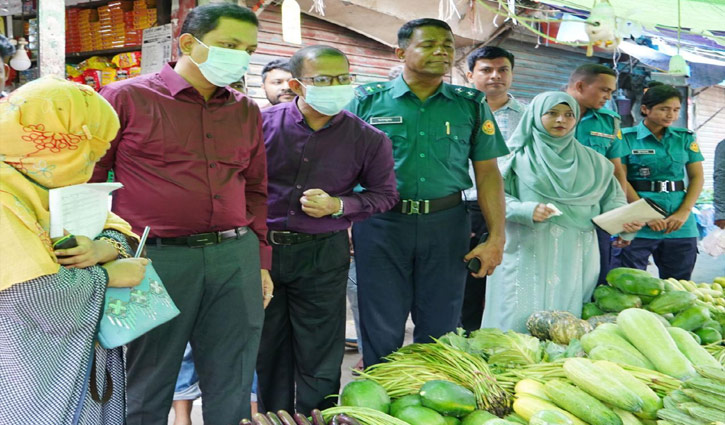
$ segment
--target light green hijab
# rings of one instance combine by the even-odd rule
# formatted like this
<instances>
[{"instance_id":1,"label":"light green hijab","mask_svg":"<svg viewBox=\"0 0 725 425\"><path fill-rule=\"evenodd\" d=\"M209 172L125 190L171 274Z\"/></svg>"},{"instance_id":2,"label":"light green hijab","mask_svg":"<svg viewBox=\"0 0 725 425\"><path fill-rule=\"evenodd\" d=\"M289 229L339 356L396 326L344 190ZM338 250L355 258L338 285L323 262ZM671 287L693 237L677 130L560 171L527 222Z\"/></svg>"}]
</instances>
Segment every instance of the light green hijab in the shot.
<instances>
[{"instance_id":1,"label":"light green hijab","mask_svg":"<svg viewBox=\"0 0 725 425\"><path fill-rule=\"evenodd\" d=\"M593 150L582 145L574 138L575 129L561 137L554 137L545 130L541 120L542 115L555 106L562 103L567 104L573 111L578 122L580 111L579 106L575 99L565 92L545 92L536 96L528 106L517 127L508 142L511 153L501 164L502 175L505 180L517 176L520 182L542 197L564 204L581 206L598 204L606 191L613 175L613 166L610 162Z\"/></svg>"}]
</instances>

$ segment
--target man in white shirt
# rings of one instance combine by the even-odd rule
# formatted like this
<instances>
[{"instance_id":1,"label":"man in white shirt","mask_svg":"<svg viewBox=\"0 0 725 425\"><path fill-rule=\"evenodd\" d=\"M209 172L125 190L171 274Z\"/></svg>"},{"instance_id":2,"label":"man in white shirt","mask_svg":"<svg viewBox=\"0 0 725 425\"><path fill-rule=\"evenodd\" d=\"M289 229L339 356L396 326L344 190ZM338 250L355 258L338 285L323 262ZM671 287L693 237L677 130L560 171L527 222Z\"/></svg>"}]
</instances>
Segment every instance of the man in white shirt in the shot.
<instances>
[{"instance_id":1,"label":"man in white shirt","mask_svg":"<svg viewBox=\"0 0 725 425\"><path fill-rule=\"evenodd\" d=\"M525 109L525 105L518 101L508 92L513 80L514 56L508 51L499 47L491 46L485 46L473 51L467 59L469 70L467 74L468 81L477 89L485 93L486 101L494 116L504 139L508 140L510 135L516 127ZM469 332L480 328L485 298L485 288L486 278L476 278L469 274L466 284L461 320L462 327ZM476 188L464 191L465 200L471 217L472 231L471 248L475 247L481 238L487 231L486 224L477 202ZM474 180L473 169L469 165L469 173Z\"/></svg>"}]
</instances>

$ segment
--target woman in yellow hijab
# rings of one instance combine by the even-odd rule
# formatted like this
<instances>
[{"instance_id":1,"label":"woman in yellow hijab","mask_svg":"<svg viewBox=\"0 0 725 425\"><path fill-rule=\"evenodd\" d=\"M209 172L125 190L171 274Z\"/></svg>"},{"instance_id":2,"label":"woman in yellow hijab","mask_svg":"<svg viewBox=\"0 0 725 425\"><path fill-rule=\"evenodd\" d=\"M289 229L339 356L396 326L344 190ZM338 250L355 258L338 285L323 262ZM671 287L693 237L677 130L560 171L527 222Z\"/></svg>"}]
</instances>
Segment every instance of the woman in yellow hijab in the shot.
<instances>
[{"instance_id":1,"label":"woman in yellow hijab","mask_svg":"<svg viewBox=\"0 0 725 425\"><path fill-rule=\"evenodd\" d=\"M146 259L118 259L130 252L135 236L126 222L110 213L104 230L94 241L78 235L78 247L54 251L49 235L48 189L83 183L90 178L95 162L104 155L119 128L119 121L110 104L88 87L53 77L45 77L27 84L0 101L0 423L104 424L123 424L125 419L125 378L121 348L106 350L94 343L107 286L126 287L138 285L144 276Z\"/></svg>"}]
</instances>

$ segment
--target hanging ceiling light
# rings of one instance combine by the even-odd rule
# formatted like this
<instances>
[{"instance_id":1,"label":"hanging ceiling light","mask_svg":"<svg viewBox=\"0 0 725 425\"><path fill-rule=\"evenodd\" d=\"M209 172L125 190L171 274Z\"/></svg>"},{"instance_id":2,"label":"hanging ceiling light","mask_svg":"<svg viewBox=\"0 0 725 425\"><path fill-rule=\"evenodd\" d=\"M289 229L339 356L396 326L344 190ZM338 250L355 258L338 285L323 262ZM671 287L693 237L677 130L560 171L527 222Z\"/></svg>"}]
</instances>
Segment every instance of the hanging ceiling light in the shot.
<instances>
[{"instance_id":1,"label":"hanging ceiling light","mask_svg":"<svg viewBox=\"0 0 725 425\"><path fill-rule=\"evenodd\" d=\"M284 0L282 4L282 25L283 41L294 44L300 45L302 44L301 33L301 13L299 4L294 0Z\"/></svg>"},{"instance_id":2,"label":"hanging ceiling light","mask_svg":"<svg viewBox=\"0 0 725 425\"><path fill-rule=\"evenodd\" d=\"M24 46L28 44L24 37L20 37L17 43L16 51L9 63L12 68L18 71L24 71L30 68L31 64L31 61Z\"/></svg>"},{"instance_id":3,"label":"hanging ceiling light","mask_svg":"<svg viewBox=\"0 0 725 425\"><path fill-rule=\"evenodd\" d=\"M689 77L689 67L687 63L684 58L680 54L680 48L681 42L680 38L681 34L681 11L680 0L678 0L678 17L677 40L677 54L670 58L669 67L668 73L672 75Z\"/></svg>"}]
</instances>

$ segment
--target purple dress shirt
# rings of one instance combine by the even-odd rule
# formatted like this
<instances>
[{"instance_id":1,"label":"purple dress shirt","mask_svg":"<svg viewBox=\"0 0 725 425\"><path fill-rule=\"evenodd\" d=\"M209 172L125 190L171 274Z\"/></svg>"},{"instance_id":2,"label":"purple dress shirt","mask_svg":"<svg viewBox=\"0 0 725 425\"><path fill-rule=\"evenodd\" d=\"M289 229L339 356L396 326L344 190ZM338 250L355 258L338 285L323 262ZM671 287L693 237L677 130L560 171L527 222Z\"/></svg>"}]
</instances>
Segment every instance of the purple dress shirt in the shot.
<instances>
[{"instance_id":1,"label":"purple dress shirt","mask_svg":"<svg viewBox=\"0 0 725 425\"><path fill-rule=\"evenodd\" d=\"M353 221L363 220L373 214L386 211L393 207L398 200L391 142L386 135L347 111L342 111L331 119L325 127L314 131L307 125L295 101L282 103L262 111L263 129L267 155L268 177L268 214L267 223L270 230L286 230L305 233L321 233L347 229ZM331 196L342 198L345 212L341 218L324 217L314 218L302 212L300 200L302 193L309 189L321 189ZM353 192L357 185L362 186L363 192Z\"/></svg>"}]
</instances>

